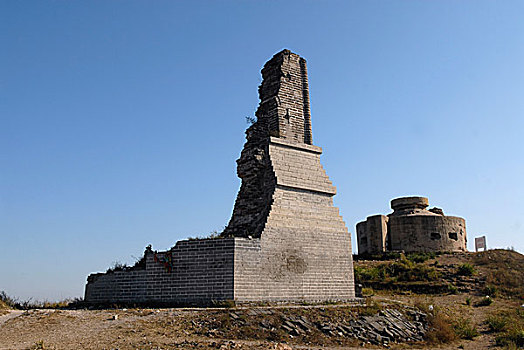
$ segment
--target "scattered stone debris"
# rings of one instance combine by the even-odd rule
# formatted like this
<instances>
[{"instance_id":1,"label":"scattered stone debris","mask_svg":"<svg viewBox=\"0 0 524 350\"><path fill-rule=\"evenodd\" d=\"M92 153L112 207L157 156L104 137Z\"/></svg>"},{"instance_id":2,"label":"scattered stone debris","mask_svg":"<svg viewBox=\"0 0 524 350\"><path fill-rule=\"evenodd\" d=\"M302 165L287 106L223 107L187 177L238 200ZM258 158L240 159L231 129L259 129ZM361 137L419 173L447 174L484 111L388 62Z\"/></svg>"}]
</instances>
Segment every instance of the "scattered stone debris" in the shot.
<instances>
[{"instance_id":1,"label":"scattered stone debris","mask_svg":"<svg viewBox=\"0 0 524 350\"><path fill-rule=\"evenodd\" d=\"M280 343L277 344L276 343L272 349L277 350L292 350L292 347L286 344Z\"/></svg>"},{"instance_id":2,"label":"scattered stone debris","mask_svg":"<svg viewBox=\"0 0 524 350\"><path fill-rule=\"evenodd\" d=\"M410 310L407 313L409 317L407 317L398 311L391 309L386 309L373 316L362 316L358 318L347 321L336 321L312 323L302 316L298 317L286 316L281 328L292 336L297 336L309 333L316 328L328 336L335 337L350 337L358 339L364 343L370 343L376 345L382 345L386 346L390 343L411 342L422 341L427 330L427 315L418 311Z\"/></svg>"},{"instance_id":3,"label":"scattered stone debris","mask_svg":"<svg viewBox=\"0 0 524 350\"><path fill-rule=\"evenodd\" d=\"M400 309L391 307L369 313L373 309L365 309L364 315L356 309L352 310L343 306L339 307L305 309L295 312L283 309L269 308L238 309L225 311L212 311L204 317L193 318L189 324L193 333L216 339L227 337L242 336L252 337L254 333L269 339L287 341L295 338L306 343L310 341L317 342L326 340L334 344L348 344L355 343L385 346L395 343L422 342L428 329L427 315L414 308L405 306Z\"/></svg>"}]
</instances>

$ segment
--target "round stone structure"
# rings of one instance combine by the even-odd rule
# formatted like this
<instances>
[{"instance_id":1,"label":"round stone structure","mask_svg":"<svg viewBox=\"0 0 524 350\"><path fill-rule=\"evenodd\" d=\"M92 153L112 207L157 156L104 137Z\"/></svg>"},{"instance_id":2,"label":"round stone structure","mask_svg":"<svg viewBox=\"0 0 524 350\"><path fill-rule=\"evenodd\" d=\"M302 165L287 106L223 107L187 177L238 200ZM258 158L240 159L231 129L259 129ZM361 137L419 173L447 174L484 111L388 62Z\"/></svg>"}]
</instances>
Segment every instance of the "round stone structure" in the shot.
<instances>
[{"instance_id":1,"label":"round stone structure","mask_svg":"<svg viewBox=\"0 0 524 350\"><path fill-rule=\"evenodd\" d=\"M422 252L441 251L466 251L467 241L465 219L458 217L444 215L442 209L438 208L427 209L429 202L427 197L404 197L391 200L392 213L388 215L376 215L368 217L367 220L357 224L357 238L359 254L371 253L371 254L389 251Z\"/></svg>"}]
</instances>

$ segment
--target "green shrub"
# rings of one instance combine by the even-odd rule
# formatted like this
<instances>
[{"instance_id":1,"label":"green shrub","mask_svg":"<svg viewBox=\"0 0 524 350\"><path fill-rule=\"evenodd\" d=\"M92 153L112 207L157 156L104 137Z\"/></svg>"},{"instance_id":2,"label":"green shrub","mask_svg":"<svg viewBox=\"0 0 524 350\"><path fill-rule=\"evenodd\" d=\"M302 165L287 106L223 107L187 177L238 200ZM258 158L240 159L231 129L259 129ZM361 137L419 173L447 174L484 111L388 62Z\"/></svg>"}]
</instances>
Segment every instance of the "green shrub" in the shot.
<instances>
[{"instance_id":1,"label":"green shrub","mask_svg":"<svg viewBox=\"0 0 524 350\"><path fill-rule=\"evenodd\" d=\"M383 309L382 305L371 298L369 297L367 298L366 299L366 305L362 307L358 307L357 310L359 316L371 316L375 315L380 311Z\"/></svg>"},{"instance_id":2,"label":"green shrub","mask_svg":"<svg viewBox=\"0 0 524 350\"><path fill-rule=\"evenodd\" d=\"M448 284L448 290L450 294L458 294L458 288L455 286L451 284Z\"/></svg>"},{"instance_id":3,"label":"green shrub","mask_svg":"<svg viewBox=\"0 0 524 350\"><path fill-rule=\"evenodd\" d=\"M223 308L233 308L237 305L236 304L234 300L227 299L229 300L213 300L211 301L211 305L212 307Z\"/></svg>"},{"instance_id":4,"label":"green shrub","mask_svg":"<svg viewBox=\"0 0 524 350\"><path fill-rule=\"evenodd\" d=\"M489 296L486 296L476 303L476 306L488 306L492 304L493 303L493 299Z\"/></svg>"},{"instance_id":5,"label":"green shrub","mask_svg":"<svg viewBox=\"0 0 524 350\"><path fill-rule=\"evenodd\" d=\"M466 305L471 306L471 297L467 297L466 300Z\"/></svg>"},{"instance_id":6,"label":"green shrub","mask_svg":"<svg viewBox=\"0 0 524 350\"><path fill-rule=\"evenodd\" d=\"M502 335L498 336L496 339L496 345L499 346L503 346L520 348L524 347L524 329L519 329L521 330L511 330Z\"/></svg>"},{"instance_id":7,"label":"green shrub","mask_svg":"<svg viewBox=\"0 0 524 350\"><path fill-rule=\"evenodd\" d=\"M128 268L127 264L119 262L120 261L115 261L111 267L106 270L106 273L112 273L118 271L123 271L127 269L129 269Z\"/></svg>"},{"instance_id":8,"label":"green shrub","mask_svg":"<svg viewBox=\"0 0 524 350\"><path fill-rule=\"evenodd\" d=\"M504 331L507 327L508 323L508 318L503 316L497 315L491 315L486 319L486 323L488 326L490 331L493 332L500 332Z\"/></svg>"},{"instance_id":9,"label":"green shrub","mask_svg":"<svg viewBox=\"0 0 524 350\"><path fill-rule=\"evenodd\" d=\"M398 259L400 257L401 253L395 252L386 252L383 256L385 257L383 258L390 260L394 259Z\"/></svg>"},{"instance_id":10,"label":"green shrub","mask_svg":"<svg viewBox=\"0 0 524 350\"><path fill-rule=\"evenodd\" d=\"M374 294L374 290L371 288L363 288L362 291L362 295L365 296L373 296Z\"/></svg>"},{"instance_id":11,"label":"green shrub","mask_svg":"<svg viewBox=\"0 0 524 350\"><path fill-rule=\"evenodd\" d=\"M410 253L406 255L406 258L411 261L417 263L422 263L430 259L434 259L436 257L436 253L434 252L418 252L414 253Z\"/></svg>"},{"instance_id":12,"label":"green shrub","mask_svg":"<svg viewBox=\"0 0 524 350\"><path fill-rule=\"evenodd\" d=\"M463 319L465 318L457 320L453 324L453 328L458 337L470 340L479 335L479 333L476 328L476 327L472 325L470 320L468 319Z\"/></svg>"},{"instance_id":13,"label":"green shrub","mask_svg":"<svg viewBox=\"0 0 524 350\"><path fill-rule=\"evenodd\" d=\"M421 263L415 263L409 260L403 255L401 254L399 261L389 265L387 268L387 274L399 281L411 282L414 281L431 281L438 280L439 275L436 269Z\"/></svg>"},{"instance_id":14,"label":"green shrub","mask_svg":"<svg viewBox=\"0 0 524 350\"><path fill-rule=\"evenodd\" d=\"M484 293L489 296L491 297L495 297L497 294L498 290L497 290L496 286L492 285L487 285L484 290Z\"/></svg>"},{"instance_id":15,"label":"green shrub","mask_svg":"<svg viewBox=\"0 0 524 350\"><path fill-rule=\"evenodd\" d=\"M381 282L404 282L427 281L433 281L438 280L440 276L437 270L434 268L421 263L415 263L406 258L407 257L400 253L400 259L397 261L389 263L384 263L371 267L360 267L356 266L354 269L355 279L358 282L370 281Z\"/></svg>"},{"instance_id":16,"label":"green shrub","mask_svg":"<svg viewBox=\"0 0 524 350\"><path fill-rule=\"evenodd\" d=\"M355 278L356 282L367 281L373 281L384 280L386 276L385 277L384 269L381 268L381 266L365 268L366 267L358 267L358 266L354 268Z\"/></svg>"},{"instance_id":17,"label":"green shrub","mask_svg":"<svg viewBox=\"0 0 524 350\"><path fill-rule=\"evenodd\" d=\"M468 263L464 263L464 264L459 265L457 269L457 273L458 275L467 276L471 276L475 274L476 272L476 270L474 266Z\"/></svg>"}]
</instances>

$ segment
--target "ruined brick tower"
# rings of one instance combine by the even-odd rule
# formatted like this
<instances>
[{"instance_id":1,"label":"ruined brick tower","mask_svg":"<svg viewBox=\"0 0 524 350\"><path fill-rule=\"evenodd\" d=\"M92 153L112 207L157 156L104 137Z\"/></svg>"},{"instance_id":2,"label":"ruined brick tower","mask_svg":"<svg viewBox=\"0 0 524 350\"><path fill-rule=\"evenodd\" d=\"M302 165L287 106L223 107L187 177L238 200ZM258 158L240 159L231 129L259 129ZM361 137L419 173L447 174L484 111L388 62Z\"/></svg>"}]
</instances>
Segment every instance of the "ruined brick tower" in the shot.
<instances>
[{"instance_id":1,"label":"ruined brick tower","mask_svg":"<svg viewBox=\"0 0 524 350\"><path fill-rule=\"evenodd\" d=\"M237 171L242 181L230 222L219 238L178 241L169 251L157 252L148 247L140 264L123 270L89 275L84 299L90 303L161 303L172 304L189 303L204 304L219 300L234 300L239 302L260 301L312 301L349 300L355 298L350 234L332 201L336 191L320 163L322 148L312 145L312 138L306 60L284 49L266 63L262 71L263 81L259 88L260 104L256 114L257 120L246 130L247 140L239 160Z\"/></svg>"},{"instance_id":2,"label":"ruined brick tower","mask_svg":"<svg viewBox=\"0 0 524 350\"><path fill-rule=\"evenodd\" d=\"M260 241L260 250L256 255L256 264L248 267L240 263L235 271L235 284L241 284L247 278L256 278L260 297L270 296L275 299L348 299L354 297L353 280L353 270L350 235L333 201L336 191L320 163L321 148L313 145L306 60L287 50L282 50L266 63L262 71L263 81L259 88L260 104L256 113L257 121L246 130L247 140L238 163L238 175L242 181L231 219L222 236L227 237L251 237ZM246 285L246 289L239 290L239 297L242 293L251 294ZM254 272L257 277L248 275Z\"/></svg>"}]
</instances>

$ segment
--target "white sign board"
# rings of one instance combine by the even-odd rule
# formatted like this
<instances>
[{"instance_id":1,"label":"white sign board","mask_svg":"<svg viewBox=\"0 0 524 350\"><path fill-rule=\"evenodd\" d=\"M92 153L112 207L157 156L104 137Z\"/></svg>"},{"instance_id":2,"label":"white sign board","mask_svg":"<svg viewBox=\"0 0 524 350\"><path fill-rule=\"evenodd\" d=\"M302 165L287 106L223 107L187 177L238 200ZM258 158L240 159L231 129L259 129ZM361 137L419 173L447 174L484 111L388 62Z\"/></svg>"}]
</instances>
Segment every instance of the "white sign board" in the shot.
<instances>
[{"instance_id":1,"label":"white sign board","mask_svg":"<svg viewBox=\"0 0 524 350\"><path fill-rule=\"evenodd\" d=\"M480 237L476 237L475 240L475 249L477 253L480 249L484 249L482 250L485 251L487 250L486 237L484 236Z\"/></svg>"}]
</instances>

